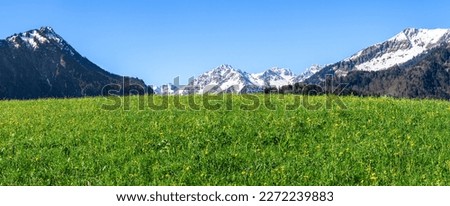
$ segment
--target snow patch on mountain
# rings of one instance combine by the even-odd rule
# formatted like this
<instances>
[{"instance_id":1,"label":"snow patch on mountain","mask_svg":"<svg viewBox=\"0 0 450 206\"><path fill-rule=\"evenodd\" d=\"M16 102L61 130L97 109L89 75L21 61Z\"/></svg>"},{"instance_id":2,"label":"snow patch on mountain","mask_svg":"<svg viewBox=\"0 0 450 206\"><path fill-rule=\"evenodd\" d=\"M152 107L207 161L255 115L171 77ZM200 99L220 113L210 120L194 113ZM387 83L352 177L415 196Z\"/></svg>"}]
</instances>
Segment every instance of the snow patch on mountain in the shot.
<instances>
[{"instance_id":1,"label":"snow patch on mountain","mask_svg":"<svg viewBox=\"0 0 450 206\"><path fill-rule=\"evenodd\" d=\"M33 32L23 33L19 36L23 41L28 43L28 45L35 49L39 47L38 45L41 44L47 43L50 41L46 39L46 38L39 34L39 32L35 30L31 31Z\"/></svg>"},{"instance_id":2,"label":"snow patch on mountain","mask_svg":"<svg viewBox=\"0 0 450 206\"><path fill-rule=\"evenodd\" d=\"M411 28L403 31L385 42L374 45L362 51L343 61L353 61L358 63L355 66L355 70L368 71L378 71L387 69L407 62L421 54L443 43L450 43L450 29L411 29ZM370 54L371 58L364 59L364 56Z\"/></svg>"},{"instance_id":3,"label":"snow patch on mountain","mask_svg":"<svg viewBox=\"0 0 450 206\"><path fill-rule=\"evenodd\" d=\"M67 52L72 56L76 54L75 50L67 43L66 43L62 37L57 34L51 27L41 27L40 29L36 29L14 35L7 38L6 40L11 44L17 49L23 46L35 50L39 48L44 45L52 43L57 45L58 47Z\"/></svg>"},{"instance_id":4,"label":"snow patch on mountain","mask_svg":"<svg viewBox=\"0 0 450 206\"><path fill-rule=\"evenodd\" d=\"M239 92L246 86L252 86L255 84L251 80L251 75L243 71L234 68L230 65L224 64L199 76L193 80L192 85L198 89L198 93L205 93L210 92L215 93L221 91L226 91L231 88L235 91Z\"/></svg>"},{"instance_id":5,"label":"snow patch on mountain","mask_svg":"<svg viewBox=\"0 0 450 206\"><path fill-rule=\"evenodd\" d=\"M324 66L317 65L313 65L307 69L305 69L307 70L293 79L293 83L303 82L310 77L321 70L323 67Z\"/></svg>"},{"instance_id":6,"label":"snow patch on mountain","mask_svg":"<svg viewBox=\"0 0 450 206\"><path fill-rule=\"evenodd\" d=\"M295 76L294 75L291 70L283 68L274 67L264 72L260 73L250 74L250 78L253 84L260 87L271 86L280 87L286 85L291 84Z\"/></svg>"}]
</instances>

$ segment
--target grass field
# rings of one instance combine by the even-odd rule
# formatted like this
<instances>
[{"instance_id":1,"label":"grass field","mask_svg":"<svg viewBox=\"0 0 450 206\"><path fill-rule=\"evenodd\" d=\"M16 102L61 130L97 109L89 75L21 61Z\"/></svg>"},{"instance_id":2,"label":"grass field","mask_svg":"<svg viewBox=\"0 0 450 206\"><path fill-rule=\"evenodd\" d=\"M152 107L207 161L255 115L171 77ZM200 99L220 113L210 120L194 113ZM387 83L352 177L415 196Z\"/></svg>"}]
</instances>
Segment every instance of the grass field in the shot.
<instances>
[{"instance_id":1,"label":"grass field","mask_svg":"<svg viewBox=\"0 0 450 206\"><path fill-rule=\"evenodd\" d=\"M222 107L213 110L207 109L203 106L197 109L176 109L173 103L176 97L168 97L169 109L155 110L145 106L144 110L138 109L138 97L131 97L130 109L103 110L102 105L111 104L111 100L101 98L19 101L0 101L0 185L450 185L450 103L445 101L427 100L398 100L387 98L342 97L347 109L336 106L328 109L324 107L314 110L299 107L288 111L285 106L293 102L296 96L272 96L274 110L264 106L249 110L240 106L249 104L249 100L243 96L228 96L226 101L216 101ZM324 103L326 96L309 97L309 102ZM182 104L187 105L188 97L181 97ZM158 103L166 97L154 96ZM195 96L197 103L202 101L202 96ZM263 102L264 94L256 97Z\"/></svg>"}]
</instances>

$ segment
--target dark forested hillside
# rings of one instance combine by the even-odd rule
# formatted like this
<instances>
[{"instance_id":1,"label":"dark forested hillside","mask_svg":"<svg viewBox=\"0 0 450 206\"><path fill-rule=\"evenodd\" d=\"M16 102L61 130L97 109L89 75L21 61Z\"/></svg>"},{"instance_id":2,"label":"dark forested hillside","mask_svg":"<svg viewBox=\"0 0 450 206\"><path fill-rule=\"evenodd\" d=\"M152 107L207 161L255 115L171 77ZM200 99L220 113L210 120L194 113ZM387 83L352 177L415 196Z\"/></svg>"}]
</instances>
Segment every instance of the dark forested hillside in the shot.
<instances>
[{"instance_id":1,"label":"dark forested hillside","mask_svg":"<svg viewBox=\"0 0 450 206\"><path fill-rule=\"evenodd\" d=\"M387 70L372 72L357 71L349 72L347 76L339 78L339 82L348 83L350 89L356 93L364 95L385 95L395 97L424 98L431 98L450 99L450 46L444 45L431 51L427 56L413 64L403 65Z\"/></svg>"},{"instance_id":2,"label":"dark forested hillside","mask_svg":"<svg viewBox=\"0 0 450 206\"><path fill-rule=\"evenodd\" d=\"M94 96L101 95L104 87L111 84L121 85L122 90L124 87L123 79L125 77L109 73L82 56L61 37L48 27L42 27L41 29L28 31L28 32L17 34L0 41L0 99L26 99L56 97L71 97ZM143 81L135 78L128 78L126 85L132 84L147 89Z\"/></svg>"}]
</instances>

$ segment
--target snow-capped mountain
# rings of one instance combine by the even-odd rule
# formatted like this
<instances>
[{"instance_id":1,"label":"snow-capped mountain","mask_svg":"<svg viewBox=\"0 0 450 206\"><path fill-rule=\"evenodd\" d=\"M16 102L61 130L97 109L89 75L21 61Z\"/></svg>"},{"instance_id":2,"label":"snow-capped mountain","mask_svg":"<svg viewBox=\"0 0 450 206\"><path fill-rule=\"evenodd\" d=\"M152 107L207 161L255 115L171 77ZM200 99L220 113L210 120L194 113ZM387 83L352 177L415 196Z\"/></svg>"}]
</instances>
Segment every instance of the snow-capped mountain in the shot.
<instances>
[{"instance_id":1,"label":"snow-capped mountain","mask_svg":"<svg viewBox=\"0 0 450 206\"><path fill-rule=\"evenodd\" d=\"M418 29L408 28L385 42L373 46L359 52L348 59L346 61L356 62L354 69L362 71L376 71L388 69L396 65L399 65L405 63L437 46L441 45L443 43L448 43L450 39L450 29Z\"/></svg>"},{"instance_id":2,"label":"snow-capped mountain","mask_svg":"<svg viewBox=\"0 0 450 206\"><path fill-rule=\"evenodd\" d=\"M286 85L291 84L295 76L294 75L291 70L282 68L275 67L267 70L265 72L253 74L250 74L250 78L254 85L260 86L262 87L267 86L271 86L280 87Z\"/></svg>"},{"instance_id":3,"label":"snow-capped mountain","mask_svg":"<svg viewBox=\"0 0 450 206\"><path fill-rule=\"evenodd\" d=\"M323 67L319 65L312 65L311 67L306 70L306 71L299 75L294 78L293 81L295 83L299 82L303 82L310 77L321 70Z\"/></svg>"},{"instance_id":4,"label":"snow-capped mountain","mask_svg":"<svg viewBox=\"0 0 450 206\"><path fill-rule=\"evenodd\" d=\"M433 49L445 44L450 43L450 29L420 29L408 28L384 42L376 44L358 52L352 56L337 63L327 66L305 81L309 83L317 83L322 82L326 74L333 74L339 76L345 76L352 71L380 71L390 69L394 67L408 64L425 56Z\"/></svg>"},{"instance_id":5,"label":"snow-capped mountain","mask_svg":"<svg viewBox=\"0 0 450 206\"><path fill-rule=\"evenodd\" d=\"M108 85L121 85L114 89L115 93L120 93L133 86L138 86L144 90L149 90L143 81L135 78L127 78L127 84L124 80L125 77L109 73L82 56L50 27L41 27L40 29L36 29L21 33L12 35L4 40L0 40L0 99L25 99L55 97L70 97L93 96L105 94L103 89Z\"/></svg>"},{"instance_id":6,"label":"snow-capped mountain","mask_svg":"<svg viewBox=\"0 0 450 206\"><path fill-rule=\"evenodd\" d=\"M40 29L36 29L14 35L7 38L6 41L12 45L16 48L26 47L34 51L38 49L38 48L42 46L49 45L56 46L72 55L79 54L69 44L50 27L41 27Z\"/></svg>"},{"instance_id":7,"label":"snow-capped mountain","mask_svg":"<svg viewBox=\"0 0 450 206\"><path fill-rule=\"evenodd\" d=\"M193 80L192 85L199 89L198 93L210 92L211 91L225 91L232 90L238 92L245 87L254 85L249 74L243 71L234 68L230 65L222 65L218 67L199 76Z\"/></svg>"},{"instance_id":8,"label":"snow-capped mountain","mask_svg":"<svg viewBox=\"0 0 450 206\"><path fill-rule=\"evenodd\" d=\"M228 92L255 92L262 91L266 87L270 86L275 87L280 87L286 85L291 84L295 76L291 70L282 68L272 68L260 73L251 74L241 70L236 69L229 65L222 65L199 76L193 80L192 84L195 88L199 88L199 93L223 91Z\"/></svg>"},{"instance_id":9,"label":"snow-capped mountain","mask_svg":"<svg viewBox=\"0 0 450 206\"><path fill-rule=\"evenodd\" d=\"M346 85L346 93L352 93L358 95L386 95L396 97L421 98L439 98L450 99L450 29L406 29L384 42L372 46L362 50L354 55L337 63L326 66L318 72L304 81L308 84L323 84L327 75L335 75L335 81L331 81L335 86Z\"/></svg>"},{"instance_id":10,"label":"snow-capped mountain","mask_svg":"<svg viewBox=\"0 0 450 206\"><path fill-rule=\"evenodd\" d=\"M235 69L230 65L224 64L202 74L190 81L189 85L184 85L176 86L171 84L155 87L153 87L155 94L169 94L214 93L224 92L231 93L244 93L261 92L265 88L270 86L273 87L280 87L286 85L292 84L295 77L291 70L288 69L275 67L260 73L248 73L239 69Z\"/></svg>"}]
</instances>

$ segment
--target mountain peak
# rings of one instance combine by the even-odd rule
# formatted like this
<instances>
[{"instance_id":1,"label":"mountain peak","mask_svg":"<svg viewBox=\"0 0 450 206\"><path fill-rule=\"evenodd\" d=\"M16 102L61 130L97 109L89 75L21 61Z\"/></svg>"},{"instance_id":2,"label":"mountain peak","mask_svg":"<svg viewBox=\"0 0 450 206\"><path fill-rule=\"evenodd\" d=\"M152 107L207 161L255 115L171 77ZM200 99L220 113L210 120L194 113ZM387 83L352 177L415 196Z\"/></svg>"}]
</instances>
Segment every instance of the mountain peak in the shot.
<instances>
[{"instance_id":1,"label":"mountain peak","mask_svg":"<svg viewBox=\"0 0 450 206\"><path fill-rule=\"evenodd\" d=\"M41 34L42 34L50 38L57 36L58 36L52 27L46 26L42 27L38 30Z\"/></svg>"},{"instance_id":2,"label":"mountain peak","mask_svg":"<svg viewBox=\"0 0 450 206\"><path fill-rule=\"evenodd\" d=\"M76 54L74 50L67 42L65 42L63 38L56 33L53 28L48 26L45 26L38 29L35 29L24 32L17 34L11 36L6 39L8 43L17 49L22 47L31 49L35 50L45 45L50 44L58 46L59 48L68 52L72 55Z\"/></svg>"},{"instance_id":3,"label":"mountain peak","mask_svg":"<svg viewBox=\"0 0 450 206\"><path fill-rule=\"evenodd\" d=\"M47 31L54 32L54 29L52 27L48 26L43 26L38 30L43 31Z\"/></svg>"},{"instance_id":4,"label":"mountain peak","mask_svg":"<svg viewBox=\"0 0 450 206\"><path fill-rule=\"evenodd\" d=\"M315 64L308 68L301 74L297 76L297 77L293 79L293 82L303 82L307 79L311 77L313 75L320 71L320 70L325 67Z\"/></svg>"},{"instance_id":5,"label":"mountain peak","mask_svg":"<svg viewBox=\"0 0 450 206\"><path fill-rule=\"evenodd\" d=\"M420 44L424 45L433 44L437 42L447 35L450 34L450 29L423 29L411 28L407 28L395 36L388 40L393 41L391 40L398 41L409 41L413 44Z\"/></svg>"},{"instance_id":6,"label":"mountain peak","mask_svg":"<svg viewBox=\"0 0 450 206\"><path fill-rule=\"evenodd\" d=\"M244 74L245 73L238 69L236 69L232 66L227 64L223 64L209 71L208 73L221 76L224 76L232 74L240 73Z\"/></svg>"},{"instance_id":7,"label":"mountain peak","mask_svg":"<svg viewBox=\"0 0 450 206\"><path fill-rule=\"evenodd\" d=\"M415 34L420 30L416 28L407 28L405 29L401 32L409 36L413 34Z\"/></svg>"},{"instance_id":8,"label":"mountain peak","mask_svg":"<svg viewBox=\"0 0 450 206\"><path fill-rule=\"evenodd\" d=\"M420 55L425 53L431 49L436 47L444 43L450 43L450 29L425 29L407 28L393 37L382 43L376 44L357 53L351 57L343 61L346 62L353 62L351 67L350 67L345 70L377 71L392 68L393 66L400 65L409 61ZM347 71L341 71L344 76Z\"/></svg>"},{"instance_id":9,"label":"mountain peak","mask_svg":"<svg viewBox=\"0 0 450 206\"><path fill-rule=\"evenodd\" d=\"M223 64L219 66L215 69L218 70L235 70L233 67L233 66L227 64Z\"/></svg>"},{"instance_id":10,"label":"mountain peak","mask_svg":"<svg viewBox=\"0 0 450 206\"><path fill-rule=\"evenodd\" d=\"M438 28L431 29L417 28L406 28L400 33L403 33L409 36L415 35L419 33L433 33L438 32L444 33L450 31L450 29Z\"/></svg>"},{"instance_id":11,"label":"mountain peak","mask_svg":"<svg viewBox=\"0 0 450 206\"><path fill-rule=\"evenodd\" d=\"M18 34L14 34L14 35L7 38L10 38L19 36L22 37L33 37L38 35L49 38L59 37L60 39L59 35L57 35L53 28L48 26L43 26L38 29L34 29L26 31L27 32L22 32Z\"/></svg>"},{"instance_id":12,"label":"mountain peak","mask_svg":"<svg viewBox=\"0 0 450 206\"><path fill-rule=\"evenodd\" d=\"M293 74L291 70L289 69L277 67L274 67L268 70L269 71L270 71L281 76L293 76Z\"/></svg>"}]
</instances>

